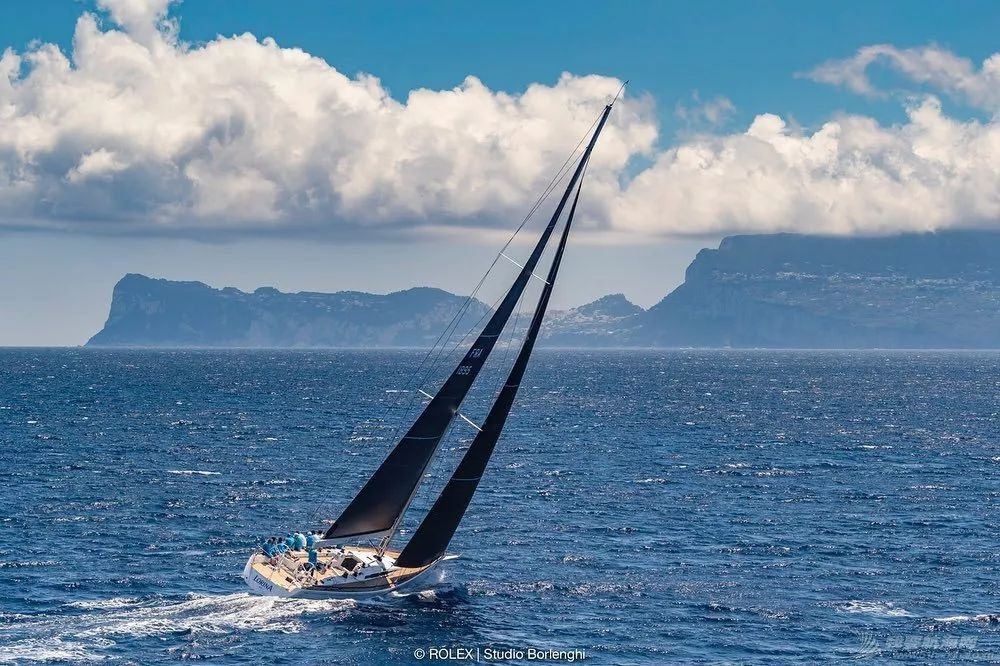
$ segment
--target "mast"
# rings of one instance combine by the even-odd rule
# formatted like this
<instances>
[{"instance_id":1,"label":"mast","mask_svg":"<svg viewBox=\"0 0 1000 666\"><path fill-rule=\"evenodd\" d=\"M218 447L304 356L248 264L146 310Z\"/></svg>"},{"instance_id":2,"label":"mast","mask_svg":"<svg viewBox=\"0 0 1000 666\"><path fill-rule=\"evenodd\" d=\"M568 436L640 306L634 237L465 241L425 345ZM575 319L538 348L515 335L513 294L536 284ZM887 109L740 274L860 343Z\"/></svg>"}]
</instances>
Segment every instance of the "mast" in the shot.
<instances>
[{"instance_id":1,"label":"mast","mask_svg":"<svg viewBox=\"0 0 1000 666\"><path fill-rule=\"evenodd\" d=\"M560 266L582 187L582 179L577 190L536 308L520 350L506 381L502 387L480 430L436 501L396 560L396 566L417 568L429 565L443 555L469 505L483 475L509 415L535 343ZM611 109L610 104L605 110L605 115Z\"/></svg>"},{"instance_id":2,"label":"mast","mask_svg":"<svg viewBox=\"0 0 1000 666\"><path fill-rule=\"evenodd\" d=\"M596 128L551 218L531 254L510 288L477 339L452 373L402 438L326 533L324 539L337 540L365 536L385 536L383 547L391 537L416 490L446 430L455 417L461 404L500 336L524 290L538 262L574 188L578 182L611 110L610 103L603 111Z\"/></svg>"}]
</instances>

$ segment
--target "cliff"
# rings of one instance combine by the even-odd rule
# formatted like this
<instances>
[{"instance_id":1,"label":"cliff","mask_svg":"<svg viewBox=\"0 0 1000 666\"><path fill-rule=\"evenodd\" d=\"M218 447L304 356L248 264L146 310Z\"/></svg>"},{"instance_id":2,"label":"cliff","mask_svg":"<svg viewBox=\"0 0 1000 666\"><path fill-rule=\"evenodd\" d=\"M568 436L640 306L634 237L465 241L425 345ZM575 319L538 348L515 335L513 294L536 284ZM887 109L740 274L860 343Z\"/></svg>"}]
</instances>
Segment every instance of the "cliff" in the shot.
<instances>
[{"instance_id":1,"label":"cliff","mask_svg":"<svg viewBox=\"0 0 1000 666\"><path fill-rule=\"evenodd\" d=\"M656 305L637 317L633 343L657 346L823 348L1000 348L1000 233L967 231L874 238L837 238L787 234L727 237L716 250L702 250L687 270L684 283Z\"/></svg>"},{"instance_id":2,"label":"cliff","mask_svg":"<svg viewBox=\"0 0 1000 666\"><path fill-rule=\"evenodd\" d=\"M105 325L87 344L93 346L328 347L430 346L447 325L466 299L438 289L416 288L384 295L345 291L330 294L309 292L285 293L264 286L249 294L234 288L215 289L200 282L178 282L129 273L115 285L109 317ZM468 329L486 310L486 305L474 300L462 322Z\"/></svg>"}]
</instances>

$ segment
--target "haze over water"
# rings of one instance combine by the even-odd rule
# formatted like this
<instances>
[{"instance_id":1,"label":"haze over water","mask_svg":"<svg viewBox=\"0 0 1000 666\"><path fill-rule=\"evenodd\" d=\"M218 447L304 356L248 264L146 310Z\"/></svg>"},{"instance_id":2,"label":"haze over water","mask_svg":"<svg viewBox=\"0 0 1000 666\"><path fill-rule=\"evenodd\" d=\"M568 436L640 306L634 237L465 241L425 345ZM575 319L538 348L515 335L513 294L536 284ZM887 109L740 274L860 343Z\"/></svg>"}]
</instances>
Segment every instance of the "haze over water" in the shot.
<instances>
[{"instance_id":1,"label":"haze over water","mask_svg":"<svg viewBox=\"0 0 1000 666\"><path fill-rule=\"evenodd\" d=\"M377 602L277 600L247 595L238 574L257 537L320 526L346 504L388 449L390 429L381 420L400 378L421 359L418 352L268 351L136 351L0 349L0 522L0 662L112 660L123 663L153 663L191 658L236 662L410 663L414 649L435 646L582 649L589 663L654 664L682 661L776 661L809 664L836 658L894 659L904 663L1000 658L999 626L979 616L997 611L1000 353L772 352L538 352L490 469L450 550L459 555L423 593ZM472 433L456 426L405 527L412 528ZM481 418L483 401L474 397L466 413Z\"/></svg>"}]
</instances>

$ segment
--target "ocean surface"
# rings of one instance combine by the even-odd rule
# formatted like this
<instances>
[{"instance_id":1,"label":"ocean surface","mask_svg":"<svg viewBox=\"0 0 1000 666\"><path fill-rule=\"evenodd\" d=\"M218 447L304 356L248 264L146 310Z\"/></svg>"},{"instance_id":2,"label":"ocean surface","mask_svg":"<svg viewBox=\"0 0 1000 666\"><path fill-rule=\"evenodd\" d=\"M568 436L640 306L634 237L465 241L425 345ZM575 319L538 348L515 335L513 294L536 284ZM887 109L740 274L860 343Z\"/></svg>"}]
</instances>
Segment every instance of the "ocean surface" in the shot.
<instances>
[{"instance_id":1,"label":"ocean surface","mask_svg":"<svg viewBox=\"0 0 1000 666\"><path fill-rule=\"evenodd\" d=\"M501 446L451 548L460 557L442 566L439 576L411 594L374 602L277 600L247 594L239 571L259 537L322 526L345 505L387 451L409 394L397 392L423 355L410 351L133 351L9 349L0 352L0 663L65 662L159 663L192 659L214 663L377 664L414 662L418 651L450 647L455 658L497 650L579 650L593 664L896 662L1000 661L1000 539L1000 354L899 352L540 352L536 354ZM473 433L457 424L406 523L402 543ZM473 419L484 415L482 392L464 410Z\"/></svg>"}]
</instances>

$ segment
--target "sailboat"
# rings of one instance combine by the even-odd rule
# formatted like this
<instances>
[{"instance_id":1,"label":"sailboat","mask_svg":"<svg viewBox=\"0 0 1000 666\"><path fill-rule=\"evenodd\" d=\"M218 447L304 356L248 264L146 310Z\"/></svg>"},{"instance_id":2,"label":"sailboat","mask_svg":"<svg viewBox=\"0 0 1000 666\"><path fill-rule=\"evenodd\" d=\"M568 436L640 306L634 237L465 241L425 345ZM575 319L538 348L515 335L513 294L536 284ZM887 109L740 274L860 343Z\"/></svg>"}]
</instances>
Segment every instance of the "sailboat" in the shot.
<instances>
[{"instance_id":1,"label":"sailboat","mask_svg":"<svg viewBox=\"0 0 1000 666\"><path fill-rule=\"evenodd\" d=\"M251 553L242 576L253 592L280 597L325 598L369 597L397 591L419 582L447 556L446 550L479 484L511 410L541 326L562 259L579 199L587 164L618 96L602 110L594 125L587 144L550 219L526 261L520 267L517 277L457 366L434 395L425 394L430 401L367 482L320 538L313 534L306 549L292 539L291 546L279 553L267 548ZM458 411L501 336L530 279L543 280L537 305L505 382L500 387L484 421L479 426ZM468 421L478 431L449 480L407 543L397 551L390 544L449 426L458 416ZM568 205L568 212L545 279L534 272Z\"/></svg>"}]
</instances>

